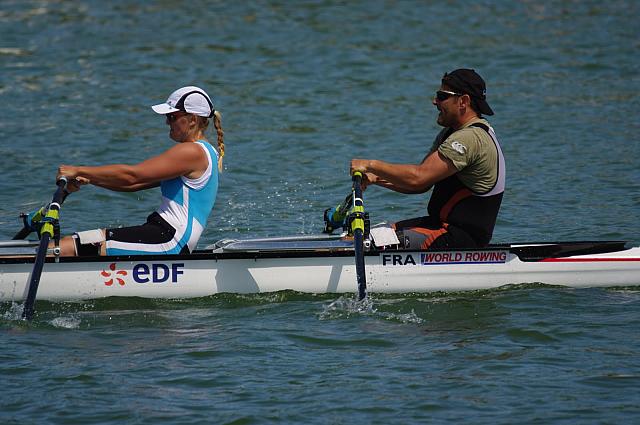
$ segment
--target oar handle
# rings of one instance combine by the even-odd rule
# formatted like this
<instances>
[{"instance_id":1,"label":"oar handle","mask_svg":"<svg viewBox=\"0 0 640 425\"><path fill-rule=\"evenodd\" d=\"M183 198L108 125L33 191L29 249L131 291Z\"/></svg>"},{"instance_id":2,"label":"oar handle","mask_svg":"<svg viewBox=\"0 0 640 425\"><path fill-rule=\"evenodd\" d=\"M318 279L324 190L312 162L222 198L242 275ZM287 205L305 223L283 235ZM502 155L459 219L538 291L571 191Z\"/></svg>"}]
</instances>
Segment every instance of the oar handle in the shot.
<instances>
[{"instance_id":1,"label":"oar handle","mask_svg":"<svg viewBox=\"0 0 640 425\"><path fill-rule=\"evenodd\" d=\"M45 233L49 235L49 238L56 238L59 236L56 231L59 219L59 211L62 204L68 194L66 190L67 178L63 176L56 183L58 187L55 193L52 201L47 210L45 215L42 220L42 226L40 230L40 235L41 239Z\"/></svg>"},{"instance_id":2,"label":"oar handle","mask_svg":"<svg viewBox=\"0 0 640 425\"><path fill-rule=\"evenodd\" d=\"M53 202L60 204L62 204L70 192L66 190L68 182L68 177L62 176L56 181L57 189L54 195Z\"/></svg>"}]
</instances>

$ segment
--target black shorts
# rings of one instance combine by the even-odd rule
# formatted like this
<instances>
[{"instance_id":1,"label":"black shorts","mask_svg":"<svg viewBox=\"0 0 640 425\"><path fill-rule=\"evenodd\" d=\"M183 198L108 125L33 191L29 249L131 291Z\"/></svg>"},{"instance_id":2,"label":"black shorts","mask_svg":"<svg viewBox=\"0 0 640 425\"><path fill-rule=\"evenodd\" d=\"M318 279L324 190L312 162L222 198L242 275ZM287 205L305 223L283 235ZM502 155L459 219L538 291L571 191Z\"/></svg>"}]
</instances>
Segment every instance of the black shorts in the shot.
<instances>
[{"instance_id":1,"label":"black shorts","mask_svg":"<svg viewBox=\"0 0 640 425\"><path fill-rule=\"evenodd\" d=\"M163 248L172 242L176 231L169 223L167 223L156 211L148 216L146 223L138 226L105 229L105 239L107 246L106 255L132 255L159 254L166 253ZM76 249L79 256L84 256L99 255L100 251L101 243L82 243L81 237L75 237ZM186 245L181 249L180 253L190 253ZM118 247L112 247L115 242Z\"/></svg>"}]
</instances>

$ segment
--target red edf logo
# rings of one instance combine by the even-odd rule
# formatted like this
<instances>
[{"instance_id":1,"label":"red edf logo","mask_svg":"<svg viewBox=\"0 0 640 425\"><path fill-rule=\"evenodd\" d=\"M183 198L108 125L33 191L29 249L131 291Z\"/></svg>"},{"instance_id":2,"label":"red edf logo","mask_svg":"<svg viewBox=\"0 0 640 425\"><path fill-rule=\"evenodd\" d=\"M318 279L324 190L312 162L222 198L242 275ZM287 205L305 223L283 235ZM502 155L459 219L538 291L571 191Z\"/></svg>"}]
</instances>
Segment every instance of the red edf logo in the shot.
<instances>
[{"instance_id":1,"label":"red edf logo","mask_svg":"<svg viewBox=\"0 0 640 425\"><path fill-rule=\"evenodd\" d=\"M107 286L112 286L115 279L119 285L124 286L126 282L120 277L118 275L123 277L128 275L127 271L123 270L116 270L116 263L112 263L108 266L110 271L104 270L100 273L104 277L109 279L103 283ZM112 275L117 275L113 277Z\"/></svg>"}]
</instances>

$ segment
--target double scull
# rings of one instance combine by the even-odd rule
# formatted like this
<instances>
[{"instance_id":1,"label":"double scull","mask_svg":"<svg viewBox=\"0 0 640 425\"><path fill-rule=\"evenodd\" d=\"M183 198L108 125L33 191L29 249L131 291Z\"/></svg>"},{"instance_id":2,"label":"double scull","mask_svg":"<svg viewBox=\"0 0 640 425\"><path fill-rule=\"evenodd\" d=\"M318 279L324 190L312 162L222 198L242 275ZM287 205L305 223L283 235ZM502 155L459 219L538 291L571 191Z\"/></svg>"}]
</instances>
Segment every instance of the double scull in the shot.
<instances>
[{"instance_id":1,"label":"double scull","mask_svg":"<svg viewBox=\"0 0 640 425\"><path fill-rule=\"evenodd\" d=\"M67 301L91 299L116 296L178 299L209 296L220 293L258 293L291 290L307 293L352 293L357 291L353 241L343 236L324 235L238 240L223 240L189 255L179 255L48 258L41 277L37 300ZM368 293L401 293L490 289L506 285L536 282L578 288L640 285L640 247L629 247L621 241L601 241L597 242L558 242L499 244L480 249L468 249L445 251L409 251L393 249L379 249L367 242L364 256ZM29 274L33 267L37 241L0 241L0 301L21 301L25 299Z\"/></svg>"}]
</instances>

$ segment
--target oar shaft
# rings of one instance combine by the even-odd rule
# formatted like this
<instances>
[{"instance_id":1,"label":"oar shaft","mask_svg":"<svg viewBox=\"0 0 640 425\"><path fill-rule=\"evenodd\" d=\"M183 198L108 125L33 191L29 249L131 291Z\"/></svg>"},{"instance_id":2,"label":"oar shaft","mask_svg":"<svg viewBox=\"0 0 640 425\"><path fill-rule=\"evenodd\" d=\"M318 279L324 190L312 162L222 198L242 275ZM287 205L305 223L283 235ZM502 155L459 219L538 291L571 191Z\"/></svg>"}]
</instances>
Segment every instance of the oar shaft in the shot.
<instances>
[{"instance_id":1,"label":"oar shaft","mask_svg":"<svg viewBox=\"0 0 640 425\"><path fill-rule=\"evenodd\" d=\"M353 204L353 192L351 192L345 199L342 203L337 206L333 208L330 208L324 211L324 217L325 227L323 231L325 233L332 233L336 229L342 227L346 218L349 213L349 211Z\"/></svg>"},{"instance_id":2,"label":"oar shaft","mask_svg":"<svg viewBox=\"0 0 640 425\"><path fill-rule=\"evenodd\" d=\"M24 224L23 228L13 237L13 240L18 240L26 238L30 233L34 231L34 227L33 226L35 222L40 223L46 211L46 207L42 207L30 214L21 214Z\"/></svg>"},{"instance_id":3,"label":"oar shaft","mask_svg":"<svg viewBox=\"0 0 640 425\"><path fill-rule=\"evenodd\" d=\"M358 289L358 300L363 300L366 296L366 281L364 257L363 234L359 231L354 234L354 242L356 265L356 269Z\"/></svg>"},{"instance_id":4,"label":"oar shaft","mask_svg":"<svg viewBox=\"0 0 640 425\"><path fill-rule=\"evenodd\" d=\"M30 274L28 284L28 293L23 307L22 318L27 320L31 320L35 311L34 308L37 292L41 275L44 265L50 237L48 233L46 233L41 237L34 266Z\"/></svg>"},{"instance_id":5,"label":"oar shaft","mask_svg":"<svg viewBox=\"0 0 640 425\"><path fill-rule=\"evenodd\" d=\"M28 236L31 232L31 229L24 227L20 230L20 231L16 233L12 239L15 240L22 240Z\"/></svg>"},{"instance_id":6,"label":"oar shaft","mask_svg":"<svg viewBox=\"0 0 640 425\"><path fill-rule=\"evenodd\" d=\"M28 280L28 292L25 301L22 314L23 319L30 320L33 316L36 297L41 275L46 258L49 242L55 233L55 228L54 223L58 221L60 206L64 200L65 196L65 188L67 181L63 176L57 183L58 187L54 195L53 200L48 209L41 230L41 237L33 268Z\"/></svg>"},{"instance_id":7,"label":"oar shaft","mask_svg":"<svg viewBox=\"0 0 640 425\"><path fill-rule=\"evenodd\" d=\"M358 289L358 300L363 300L366 296L366 279L364 257L364 234L365 226L364 205L362 197L362 189L361 184L362 174L359 172L355 172L352 177L353 183L353 208L352 213L354 217L350 224L353 232L354 240L355 261Z\"/></svg>"}]
</instances>

